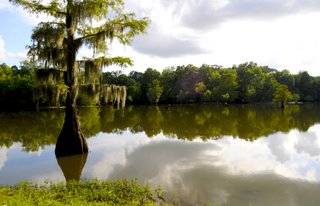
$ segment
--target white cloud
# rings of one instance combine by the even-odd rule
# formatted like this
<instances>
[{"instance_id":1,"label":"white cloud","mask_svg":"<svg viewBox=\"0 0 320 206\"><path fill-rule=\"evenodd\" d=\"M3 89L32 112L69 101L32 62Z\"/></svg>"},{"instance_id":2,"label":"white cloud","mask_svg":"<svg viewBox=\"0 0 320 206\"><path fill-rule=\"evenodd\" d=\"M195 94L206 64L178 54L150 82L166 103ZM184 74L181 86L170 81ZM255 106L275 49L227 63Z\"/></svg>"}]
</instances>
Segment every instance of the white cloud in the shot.
<instances>
[{"instance_id":1,"label":"white cloud","mask_svg":"<svg viewBox=\"0 0 320 206\"><path fill-rule=\"evenodd\" d=\"M169 1L165 1L160 1L162 6L171 10L175 16L180 16L182 24L188 27L196 29L202 29L206 30L227 21L231 21L241 19L258 19L268 21L277 17L300 13L304 13L312 11L319 11L320 7L320 2L309 0L305 1L293 0L285 0L281 1L275 0L220 0L214 1L200 0L196 1L192 0L173 0Z\"/></svg>"},{"instance_id":2,"label":"white cloud","mask_svg":"<svg viewBox=\"0 0 320 206\"><path fill-rule=\"evenodd\" d=\"M20 61L25 60L27 57L26 51L24 52L15 52L17 53L10 52L6 52L6 57L9 59L14 59Z\"/></svg>"},{"instance_id":3,"label":"white cloud","mask_svg":"<svg viewBox=\"0 0 320 206\"><path fill-rule=\"evenodd\" d=\"M137 0L127 1L127 7L134 11L140 16L149 16L151 20L151 27L148 35L138 37L134 42L133 47L134 51L130 50L130 53L137 64L144 69L148 67L163 69L168 66L173 66L192 63L199 66L204 63L221 65L226 67L250 61L254 61L261 65L267 65L279 70L288 69L293 73L297 73L302 70L306 70L312 75L320 75L320 62L317 56L320 51L320 30L317 26L317 21L320 17L320 3L310 0L302 2L295 0L278 1L274 0L246 0L242 1L230 0L209 1L201 0L197 1L191 0L157 0L147 3Z\"/></svg>"},{"instance_id":4,"label":"white cloud","mask_svg":"<svg viewBox=\"0 0 320 206\"><path fill-rule=\"evenodd\" d=\"M147 35L139 36L135 39L132 46L123 47L117 44L112 45L109 54L115 55L128 56L134 60L135 66L129 70L143 71L149 67L161 70L169 66L192 64L199 66L204 63L221 65L226 67L250 61L254 61L261 65L267 65L279 70L289 69L293 74L305 69L312 75L320 75L320 61L317 54L320 54L320 31L317 20L320 19L320 1L308 0L285 0L281 1L275 0L217 0L213 1L201 0L155 0L151 1L133 0L126 0L126 7L128 11L134 11L138 17L148 16L152 21ZM48 16L38 16L29 14L20 7L13 6L6 1L0 1L0 8L13 10L13 12L21 13L25 22L33 26ZM19 54L3 53L5 47L0 43L0 57L20 58L24 56L22 50ZM81 54L91 54L83 50Z\"/></svg>"},{"instance_id":5,"label":"white cloud","mask_svg":"<svg viewBox=\"0 0 320 206\"><path fill-rule=\"evenodd\" d=\"M1 36L0 37L0 62L3 62L7 63L11 61L12 60L17 61L21 61L27 58L27 56L26 51L22 52L8 52L5 48L5 43Z\"/></svg>"},{"instance_id":6,"label":"white cloud","mask_svg":"<svg viewBox=\"0 0 320 206\"><path fill-rule=\"evenodd\" d=\"M207 52L202 46L196 39L194 35L181 27L180 18L174 15L175 9L173 6L169 7L168 6L164 7L161 1L154 1L151 3L141 4L141 1L137 0L135 1L127 1L127 8L136 12L139 17L148 16L151 20L151 24L147 35L143 35L136 37L133 43L133 48L137 51L155 57L168 58L179 57L183 57L187 55L197 55Z\"/></svg>"},{"instance_id":7,"label":"white cloud","mask_svg":"<svg viewBox=\"0 0 320 206\"><path fill-rule=\"evenodd\" d=\"M136 51L149 55L154 56L166 58L180 57L188 55L199 55L205 53L205 49L201 48L199 43L194 38L178 37L159 29L151 25L151 28L146 36L139 36L134 40L133 47Z\"/></svg>"},{"instance_id":8,"label":"white cloud","mask_svg":"<svg viewBox=\"0 0 320 206\"><path fill-rule=\"evenodd\" d=\"M6 0L0 0L0 9L5 9L9 7L10 7L10 2Z\"/></svg>"}]
</instances>

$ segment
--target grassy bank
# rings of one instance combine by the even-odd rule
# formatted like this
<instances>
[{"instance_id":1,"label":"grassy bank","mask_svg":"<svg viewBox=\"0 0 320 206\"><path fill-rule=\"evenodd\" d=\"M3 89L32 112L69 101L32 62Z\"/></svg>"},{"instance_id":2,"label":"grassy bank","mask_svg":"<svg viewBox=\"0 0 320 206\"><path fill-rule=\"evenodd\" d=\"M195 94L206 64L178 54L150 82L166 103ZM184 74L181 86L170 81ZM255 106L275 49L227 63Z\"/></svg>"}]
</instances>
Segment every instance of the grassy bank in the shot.
<instances>
[{"instance_id":1,"label":"grassy bank","mask_svg":"<svg viewBox=\"0 0 320 206\"><path fill-rule=\"evenodd\" d=\"M37 184L25 182L19 184L15 186L2 186L0 189L0 206L27 206L34 205L59 206L66 205L79 206L117 205L168 205L162 200L163 192L159 189L153 190L147 185L140 185L134 180L101 181L97 180L87 180L89 181L62 183L53 183Z\"/></svg>"}]
</instances>

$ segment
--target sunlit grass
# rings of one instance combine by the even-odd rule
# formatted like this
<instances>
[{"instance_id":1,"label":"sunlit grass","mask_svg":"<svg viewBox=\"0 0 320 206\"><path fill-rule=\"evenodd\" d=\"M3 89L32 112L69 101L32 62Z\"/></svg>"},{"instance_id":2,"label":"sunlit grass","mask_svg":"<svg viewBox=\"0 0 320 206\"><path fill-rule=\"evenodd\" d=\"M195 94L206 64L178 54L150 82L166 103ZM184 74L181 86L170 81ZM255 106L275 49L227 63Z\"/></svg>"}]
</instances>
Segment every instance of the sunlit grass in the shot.
<instances>
[{"instance_id":1,"label":"sunlit grass","mask_svg":"<svg viewBox=\"0 0 320 206\"><path fill-rule=\"evenodd\" d=\"M106 205L168 205L163 198L164 192L159 189L152 190L148 185L140 185L134 180L101 181L97 180L87 180L89 181L62 183L53 183L37 184L26 182L20 183L15 186L8 186L0 188L0 206L8 205L9 206L45 205L52 206L68 205L72 206L85 205L91 206Z\"/></svg>"}]
</instances>

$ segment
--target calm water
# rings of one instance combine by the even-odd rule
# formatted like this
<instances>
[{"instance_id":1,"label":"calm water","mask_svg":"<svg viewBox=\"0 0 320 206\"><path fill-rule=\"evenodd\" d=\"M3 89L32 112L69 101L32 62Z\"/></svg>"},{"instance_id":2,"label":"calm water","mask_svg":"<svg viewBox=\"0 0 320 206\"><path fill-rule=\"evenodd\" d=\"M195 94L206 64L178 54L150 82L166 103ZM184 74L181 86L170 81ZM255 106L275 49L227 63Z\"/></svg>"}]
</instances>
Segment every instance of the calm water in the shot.
<instances>
[{"instance_id":1,"label":"calm water","mask_svg":"<svg viewBox=\"0 0 320 206\"><path fill-rule=\"evenodd\" d=\"M47 111L36 113L29 112L13 113L0 113L0 184L15 183L21 180L40 181L63 181L70 176L80 174L83 167L81 178L99 178L103 179L136 178L142 183L148 183L154 186L160 185L166 190L176 194L175 198L185 205L201 205L211 202L226 205L297 205L320 205L320 105L310 105L290 106L284 111L279 110L270 105L250 105L222 107L211 105L181 105L169 107L128 106L123 110L118 110L108 107L102 109L92 108L82 108L80 112L82 129L87 139L90 151L87 158L57 161L54 154L55 143L63 124L64 116L63 110Z\"/></svg>"}]
</instances>

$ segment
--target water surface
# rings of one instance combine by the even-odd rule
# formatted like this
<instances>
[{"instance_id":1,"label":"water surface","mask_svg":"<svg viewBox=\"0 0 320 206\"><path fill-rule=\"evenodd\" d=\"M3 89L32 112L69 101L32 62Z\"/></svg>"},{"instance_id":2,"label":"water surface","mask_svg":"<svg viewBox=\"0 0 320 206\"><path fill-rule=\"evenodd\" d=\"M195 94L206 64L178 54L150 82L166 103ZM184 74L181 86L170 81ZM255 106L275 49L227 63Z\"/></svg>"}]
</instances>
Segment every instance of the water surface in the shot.
<instances>
[{"instance_id":1,"label":"water surface","mask_svg":"<svg viewBox=\"0 0 320 206\"><path fill-rule=\"evenodd\" d=\"M142 183L148 183L155 187L159 185L169 192L177 194L174 198L184 205L202 205L210 202L225 205L302 205L318 205L320 198L318 194L320 189L320 106L310 105L291 106L282 111L270 105L233 105L226 107L211 105L183 105L167 107L143 106L129 106L123 110L117 110L112 107L100 108L81 108L80 113L82 129L87 139L90 150L80 178L117 179L122 178L137 178ZM39 181L65 181L66 169L60 168L54 153L55 143L63 124L64 116L63 110L35 112L0 113L0 182L14 184L21 180ZM75 166L77 160L65 163L69 175L79 173L81 166Z\"/></svg>"}]
</instances>

